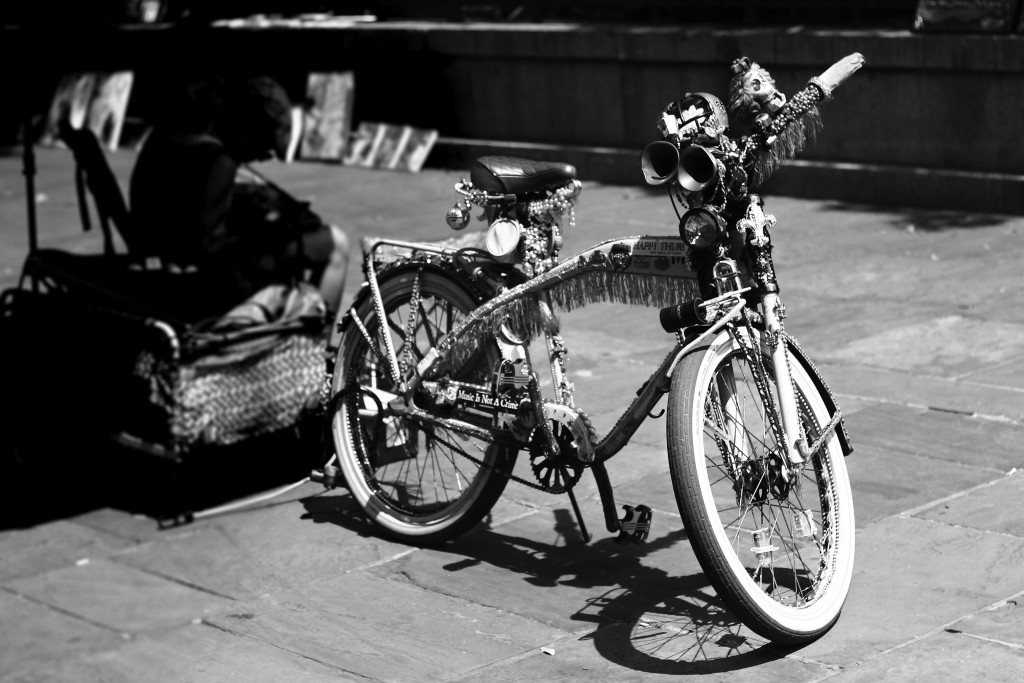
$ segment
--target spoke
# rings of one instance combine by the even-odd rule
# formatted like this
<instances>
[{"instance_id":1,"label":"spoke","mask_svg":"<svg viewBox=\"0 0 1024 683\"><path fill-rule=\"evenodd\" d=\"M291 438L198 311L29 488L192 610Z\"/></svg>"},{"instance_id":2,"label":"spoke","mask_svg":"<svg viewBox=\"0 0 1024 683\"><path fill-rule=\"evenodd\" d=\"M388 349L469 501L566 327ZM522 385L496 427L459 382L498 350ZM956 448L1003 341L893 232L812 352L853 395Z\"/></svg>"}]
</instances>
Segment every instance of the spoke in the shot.
<instances>
[{"instance_id":1,"label":"spoke","mask_svg":"<svg viewBox=\"0 0 1024 683\"><path fill-rule=\"evenodd\" d=\"M734 479L728 472L722 471L721 476L713 481L709 481L710 485L713 486L727 480L733 483ZM716 464L714 469L723 470L722 466Z\"/></svg>"},{"instance_id":2,"label":"spoke","mask_svg":"<svg viewBox=\"0 0 1024 683\"><path fill-rule=\"evenodd\" d=\"M401 324L393 320L391 316L388 316L387 319L388 328L396 334L398 335L399 339L403 341L403 342L407 341L405 332Z\"/></svg>"},{"instance_id":3,"label":"spoke","mask_svg":"<svg viewBox=\"0 0 1024 683\"><path fill-rule=\"evenodd\" d=\"M707 436L716 437L727 442L731 441L731 437L721 428L717 425L705 421L705 430L712 432Z\"/></svg>"},{"instance_id":4,"label":"spoke","mask_svg":"<svg viewBox=\"0 0 1024 683\"><path fill-rule=\"evenodd\" d=\"M428 348L435 348L439 337L431 332L431 327L427 322L428 314L423 305L422 299L418 305L424 321L423 329L428 339ZM432 308L438 307L436 302ZM437 327L436 320L434 327Z\"/></svg>"}]
</instances>

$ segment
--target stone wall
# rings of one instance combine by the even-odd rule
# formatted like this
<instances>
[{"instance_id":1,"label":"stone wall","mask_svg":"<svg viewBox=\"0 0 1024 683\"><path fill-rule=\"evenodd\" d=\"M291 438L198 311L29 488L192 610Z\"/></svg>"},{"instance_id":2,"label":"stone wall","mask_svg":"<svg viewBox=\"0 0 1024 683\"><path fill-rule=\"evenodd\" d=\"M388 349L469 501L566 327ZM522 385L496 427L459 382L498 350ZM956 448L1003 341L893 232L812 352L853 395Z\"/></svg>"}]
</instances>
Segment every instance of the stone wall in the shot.
<instances>
[{"instance_id":1,"label":"stone wall","mask_svg":"<svg viewBox=\"0 0 1024 683\"><path fill-rule=\"evenodd\" d=\"M432 163L459 164L479 153L508 153L576 162L582 177L621 183L640 182L638 150L655 135L654 122L664 104L686 91L709 91L725 97L731 59L745 54L769 69L783 91L791 94L841 56L858 50L868 62L823 109L824 129L816 142L773 179L765 191L875 203L1024 214L1024 37L1012 35L959 35L919 34L908 31L688 30L677 28L415 24L365 26L352 32L353 46L358 45L356 114L364 120L398 119L439 128L443 137Z\"/></svg>"},{"instance_id":2,"label":"stone wall","mask_svg":"<svg viewBox=\"0 0 1024 683\"><path fill-rule=\"evenodd\" d=\"M725 95L731 60L745 54L769 69L784 92L793 93L838 58L858 50L868 62L823 109L824 130L815 144L773 177L764 192L878 204L1024 214L1024 34L969 35L861 30L645 27L623 24L403 22L363 23L334 29L233 29L141 27L130 31L67 32L62 35L11 33L0 36L0 58L13 65L38 50L38 44L63 45L64 63L53 68L38 60L33 67L87 70L133 68L136 72L138 114L144 117L170 82L190 71L237 70L275 74L301 97L306 72L322 70L353 70L356 76L355 119L437 128L442 136L427 164L461 167L482 153L501 153L576 163L581 178L616 183L640 183L639 149L655 136L654 122L665 104L689 90Z\"/></svg>"}]
</instances>

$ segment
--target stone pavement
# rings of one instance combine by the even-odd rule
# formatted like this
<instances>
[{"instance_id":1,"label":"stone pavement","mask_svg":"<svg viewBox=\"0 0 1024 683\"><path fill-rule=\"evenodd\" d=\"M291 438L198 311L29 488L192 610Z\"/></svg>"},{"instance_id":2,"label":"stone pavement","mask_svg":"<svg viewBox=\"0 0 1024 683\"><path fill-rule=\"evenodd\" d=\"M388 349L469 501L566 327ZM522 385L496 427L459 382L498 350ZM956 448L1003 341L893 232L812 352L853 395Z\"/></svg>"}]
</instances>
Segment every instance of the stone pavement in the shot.
<instances>
[{"instance_id":1,"label":"stone pavement","mask_svg":"<svg viewBox=\"0 0 1024 683\"><path fill-rule=\"evenodd\" d=\"M455 681L648 681L698 675L708 680L1019 680L1024 667L1024 453L1024 248L1024 218L898 210L769 196L768 208L780 221L775 233L777 269L790 318L786 322L839 396L857 450L848 460L857 508L857 564L851 593L839 623L817 642L795 650L772 647L740 625L718 602L688 546L667 475L663 423L651 419L609 468L619 502L646 503L656 511L648 544L623 549L605 532L593 481L585 475L578 492L594 540L584 545L567 501L512 484L484 527L440 549L422 550L385 541L360 516L345 492L307 483L268 504L162 531L152 519L104 506L34 526L0 531L0 681ZM264 170L358 237L369 233L435 240L449 236L443 220L459 173L431 169L412 175L298 162ZM593 416L599 433L607 430L623 403L669 347L652 310L601 305L562 315L578 405ZM586 183L564 250L568 255L614 235L673 232L676 224L668 198L642 189ZM68 154L40 149L39 206L42 245L96 251L99 237L79 233ZM0 158L0 285L12 284L24 253L24 199L18 158ZM131 153L110 155L119 177L127 179ZM347 292L355 292L360 274L354 267Z\"/></svg>"}]
</instances>

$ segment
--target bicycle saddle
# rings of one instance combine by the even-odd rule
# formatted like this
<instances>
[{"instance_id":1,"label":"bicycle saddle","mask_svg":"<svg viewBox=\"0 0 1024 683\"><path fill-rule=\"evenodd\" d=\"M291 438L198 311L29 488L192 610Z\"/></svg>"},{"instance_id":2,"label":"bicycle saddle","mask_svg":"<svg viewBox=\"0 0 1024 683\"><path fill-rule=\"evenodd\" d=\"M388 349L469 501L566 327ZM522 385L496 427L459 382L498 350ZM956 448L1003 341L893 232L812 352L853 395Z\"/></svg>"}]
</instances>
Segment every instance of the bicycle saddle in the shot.
<instances>
[{"instance_id":1,"label":"bicycle saddle","mask_svg":"<svg viewBox=\"0 0 1024 683\"><path fill-rule=\"evenodd\" d=\"M517 194L539 192L577 178L574 165L556 162L544 162L506 156L485 156L477 159L472 166L470 180L476 188L492 193Z\"/></svg>"}]
</instances>

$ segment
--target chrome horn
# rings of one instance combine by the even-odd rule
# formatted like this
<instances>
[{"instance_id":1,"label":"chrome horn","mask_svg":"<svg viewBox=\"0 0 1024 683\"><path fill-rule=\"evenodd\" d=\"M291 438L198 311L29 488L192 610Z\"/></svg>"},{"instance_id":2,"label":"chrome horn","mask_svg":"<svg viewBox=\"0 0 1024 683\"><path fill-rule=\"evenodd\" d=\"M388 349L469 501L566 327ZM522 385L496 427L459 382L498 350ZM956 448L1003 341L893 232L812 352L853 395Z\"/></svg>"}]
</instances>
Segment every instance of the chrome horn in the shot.
<instances>
[{"instance_id":1,"label":"chrome horn","mask_svg":"<svg viewBox=\"0 0 1024 683\"><path fill-rule=\"evenodd\" d=\"M718 164L713 156L706 148L696 145L687 146L682 152L671 142L661 140L648 143L642 151L641 164L645 180L650 185L661 185L677 177L682 188L688 192L696 192L702 190L714 181L719 172Z\"/></svg>"},{"instance_id":2,"label":"chrome horn","mask_svg":"<svg viewBox=\"0 0 1024 683\"><path fill-rule=\"evenodd\" d=\"M694 145L689 147L681 153L679 161L678 178L680 185L687 191L694 192L702 190L715 180L718 173L718 166L712 154L704 147Z\"/></svg>"},{"instance_id":3,"label":"chrome horn","mask_svg":"<svg viewBox=\"0 0 1024 683\"><path fill-rule=\"evenodd\" d=\"M658 186L672 179L678 170L680 158L679 149L671 142L660 140L647 144L643 149L641 157L641 165L645 180L648 184Z\"/></svg>"}]
</instances>

